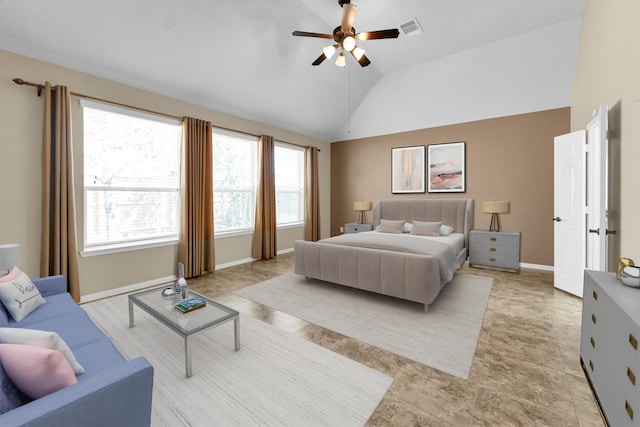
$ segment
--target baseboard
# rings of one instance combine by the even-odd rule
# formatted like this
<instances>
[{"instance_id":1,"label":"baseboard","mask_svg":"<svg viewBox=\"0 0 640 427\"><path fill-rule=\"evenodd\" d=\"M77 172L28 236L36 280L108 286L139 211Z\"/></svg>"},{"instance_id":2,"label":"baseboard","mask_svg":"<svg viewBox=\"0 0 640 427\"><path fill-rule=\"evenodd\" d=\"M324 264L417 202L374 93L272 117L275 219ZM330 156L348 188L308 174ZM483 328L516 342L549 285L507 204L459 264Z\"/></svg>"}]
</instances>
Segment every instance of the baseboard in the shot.
<instances>
[{"instance_id":1,"label":"baseboard","mask_svg":"<svg viewBox=\"0 0 640 427\"><path fill-rule=\"evenodd\" d=\"M95 293L81 296L80 300L80 304L86 303L97 300L107 298L118 295L137 291L166 283L174 282L177 278L176 276L169 276L165 277L143 282ZM247 258L227 263L216 265L216 270L219 270L247 263L255 261L257 260L254 258ZM278 251L278 255L280 255L293 252L294 248L289 248Z\"/></svg>"},{"instance_id":2,"label":"baseboard","mask_svg":"<svg viewBox=\"0 0 640 427\"><path fill-rule=\"evenodd\" d=\"M553 266L534 264L524 263L520 263L520 267L523 268L533 269L540 270L549 271L553 272L554 271L554 267Z\"/></svg>"},{"instance_id":3,"label":"baseboard","mask_svg":"<svg viewBox=\"0 0 640 427\"><path fill-rule=\"evenodd\" d=\"M138 283L104 291L81 296L80 300L80 304L86 303L97 300L107 298L126 293L128 293L160 285L166 283L171 283L176 280L176 276L167 276L167 277L155 279L148 281Z\"/></svg>"}]
</instances>

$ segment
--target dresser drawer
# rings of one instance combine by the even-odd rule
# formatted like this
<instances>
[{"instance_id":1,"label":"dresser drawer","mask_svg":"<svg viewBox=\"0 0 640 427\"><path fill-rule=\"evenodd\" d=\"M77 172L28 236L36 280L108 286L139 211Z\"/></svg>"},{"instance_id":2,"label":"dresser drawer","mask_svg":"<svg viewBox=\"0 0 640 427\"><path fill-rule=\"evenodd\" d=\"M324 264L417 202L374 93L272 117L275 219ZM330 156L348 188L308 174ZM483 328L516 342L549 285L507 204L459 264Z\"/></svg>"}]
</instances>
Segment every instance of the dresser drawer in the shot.
<instances>
[{"instance_id":1,"label":"dresser drawer","mask_svg":"<svg viewBox=\"0 0 640 427\"><path fill-rule=\"evenodd\" d=\"M496 267L514 269L519 269L519 259L517 256L501 255L496 255L480 253L472 253L469 258L469 264L477 264Z\"/></svg>"},{"instance_id":2,"label":"dresser drawer","mask_svg":"<svg viewBox=\"0 0 640 427\"><path fill-rule=\"evenodd\" d=\"M470 245L470 254L483 255L499 255L514 256L517 254L517 250L512 246L507 245L489 244L480 244L474 243Z\"/></svg>"},{"instance_id":3,"label":"dresser drawer","mask_svg":"<svg viewBox=\"0 0 640 427\"><path fill-rule=\"evenodd\" d=\"M348 223L346 224L345 225L345 233L356 233L366 231L372 231L374 225L370 224Z\"/></svg>"},{"instance_id":4,"label":"dresser drawer","mask_svg":"<svg viewBox=\"0 0 640 427\"><path fill-rule=\"evenodd\" d=\"M470 233L470 244L476 243L481 244L519 246L519 233L515 232L498 232L480 231L472 230Z\"/></svg>"}]
</instances>

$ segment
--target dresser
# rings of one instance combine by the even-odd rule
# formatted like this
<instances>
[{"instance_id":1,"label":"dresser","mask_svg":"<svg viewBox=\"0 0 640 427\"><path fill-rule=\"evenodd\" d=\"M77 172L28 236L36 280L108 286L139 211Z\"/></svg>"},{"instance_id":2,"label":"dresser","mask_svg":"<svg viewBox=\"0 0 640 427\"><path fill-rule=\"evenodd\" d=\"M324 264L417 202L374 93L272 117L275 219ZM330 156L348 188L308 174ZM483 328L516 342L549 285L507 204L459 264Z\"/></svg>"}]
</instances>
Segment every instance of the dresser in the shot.
<instances>
[{"instance_id":1,"label":"dresser","mask_svg":"<svg viewBox=\"0 0 640 427\"><path fill-rule=\"evenodd\" d=\"M609 426L640 426L640 347L640 289L627 287L615 278L615 273L586 270L584 276L584 289L580 355L582 366Z\"/></svg>"},{"instance_id":2,"label":"dresser","mask_svg":"<svg viewBox=\"0 0 640 427\"><path fill-rule=\"evenodd\" d=\"M348 233L356 233L364 231L372 231L374 225L370 224L350 223L346 223L345 226L344 230L345 234Z\"/></svg>"},{"instance_id":3,"label":"dresser","mask_svg":"<svg viewBox=\"0 0 640 427\"><path fill-rule=\"evenodd\" d=\"M504 231L496 232L485 230L471 230L469 237L469 265L472 267L486 267L500 269L515 272L519 270L520 266L520 232L516 231Z\"/></svg>"}]
</instances>

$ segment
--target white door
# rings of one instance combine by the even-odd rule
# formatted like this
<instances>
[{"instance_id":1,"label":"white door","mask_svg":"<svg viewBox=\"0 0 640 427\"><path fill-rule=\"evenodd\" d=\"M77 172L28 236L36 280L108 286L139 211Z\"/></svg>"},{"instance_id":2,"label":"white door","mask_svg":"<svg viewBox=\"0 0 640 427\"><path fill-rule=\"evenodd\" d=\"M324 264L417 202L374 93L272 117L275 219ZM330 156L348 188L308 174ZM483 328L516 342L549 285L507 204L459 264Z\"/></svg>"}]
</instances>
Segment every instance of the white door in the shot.
<instances>
[{"instance_id":1,"label":"white door","mask_svg":"<svg viewBox=\"0 0 640 427\"><path fill-rule=\"evenodd\" d=\"M592 270L607 271L608 267L608 154L608 140L607 136L608 122L608 105L600 104L597 112L587 126L587 189L586 212L587 229L586 248L587 253L586 268Z\"/></svg>"},{"instance_id":2,"label":"white door","mask_svg":"<svg viewBox=\"0 0 640 427\"><path fill-rule=\"evenodd\" d=\"M576 132L556 137L554 142L554 286L569 293L582 297L583 291L583 277L585 265L585 206L586 196L585 192L586 160L585 152L586 142L586 130Z\"/></svg>"}]
</instances>

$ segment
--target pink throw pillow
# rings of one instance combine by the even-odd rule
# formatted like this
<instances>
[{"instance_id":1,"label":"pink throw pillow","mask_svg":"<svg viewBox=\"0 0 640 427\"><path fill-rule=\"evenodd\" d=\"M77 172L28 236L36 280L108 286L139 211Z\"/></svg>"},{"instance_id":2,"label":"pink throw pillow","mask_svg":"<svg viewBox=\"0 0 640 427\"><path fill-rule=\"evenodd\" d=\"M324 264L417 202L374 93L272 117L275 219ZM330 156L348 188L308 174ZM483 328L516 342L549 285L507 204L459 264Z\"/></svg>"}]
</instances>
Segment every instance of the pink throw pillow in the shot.
<instances>
[{"instance_id":1,"label":"pink throw pillow","mask_svg":"<svg viewBox=\"0 0 640 427\"><path fill-rule=\"evenodd\" d=\"M36 399L47 395L70 385L76 384L77 380L71 367L65 358L59 351L48 349L43 347L18 344L0 344L0 361L8 376L17 388L29 397Z\"/></svg>"},{"instance_id":2,"label":"pink throw pillow","mask_svg":"<svg viewBox=\"0 0 640 427\"><path fill-rule=\"evenodd\" d=\"M3 283L10 282L16 279L20 276L21 272L21 270L16 266L15 266L11 269L10 273L4 276L0 277L0 283Z\"/></svg>"}]
</instances>

